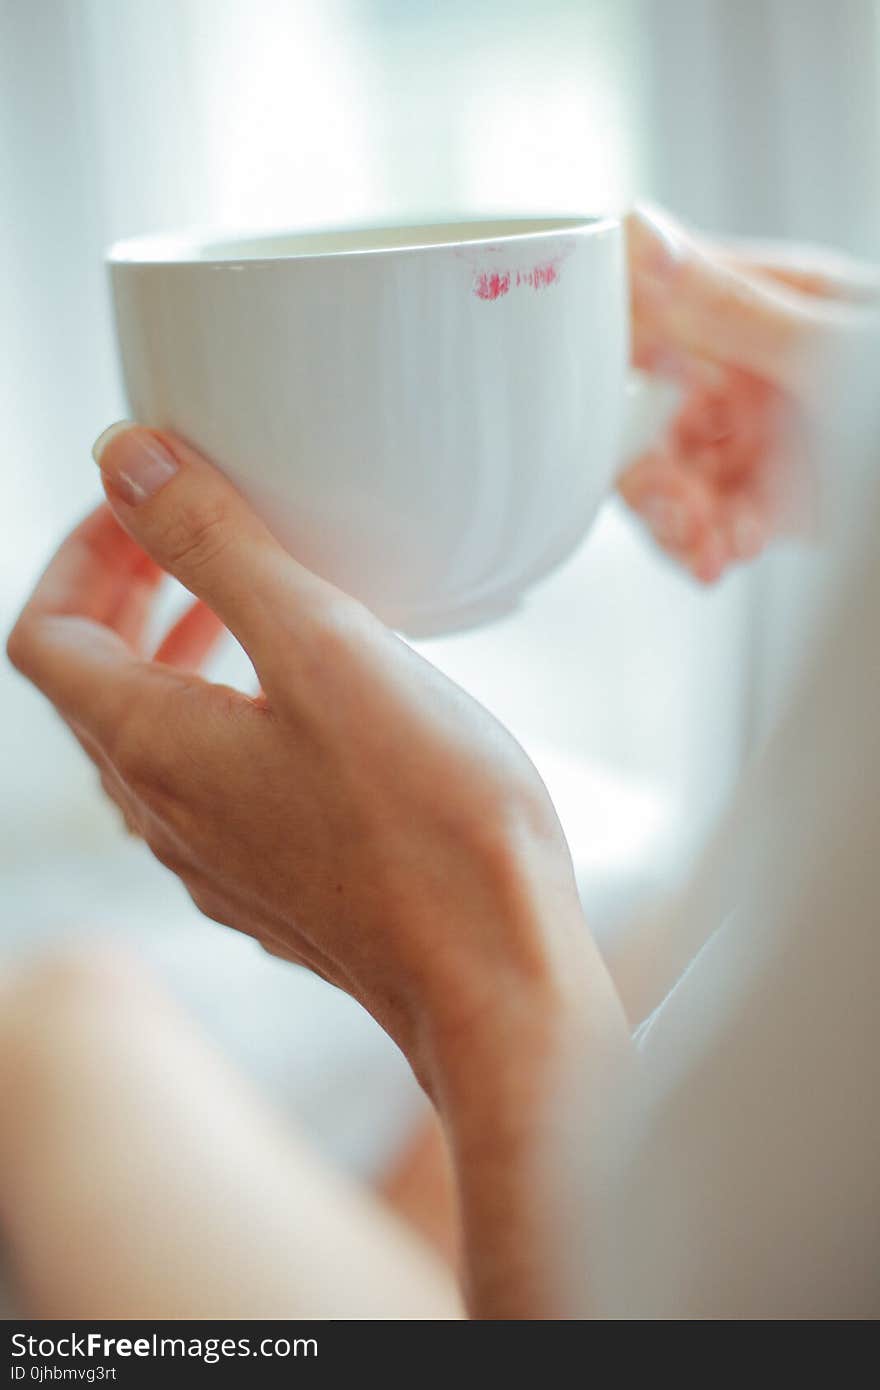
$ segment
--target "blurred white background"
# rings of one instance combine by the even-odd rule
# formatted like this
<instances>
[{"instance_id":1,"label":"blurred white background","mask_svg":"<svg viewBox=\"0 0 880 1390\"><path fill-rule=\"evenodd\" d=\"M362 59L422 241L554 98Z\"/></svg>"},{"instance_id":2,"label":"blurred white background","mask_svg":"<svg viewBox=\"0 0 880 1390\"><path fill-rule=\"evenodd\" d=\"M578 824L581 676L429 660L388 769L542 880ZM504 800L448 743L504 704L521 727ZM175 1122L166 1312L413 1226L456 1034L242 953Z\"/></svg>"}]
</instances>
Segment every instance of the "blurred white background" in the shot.
<instances>
[{"instance_id":1,"label":"blurred white background","mask_svg":"<svg viewBox=\"0 0 880 1390\"><path fill-rule=\"evenodd\" d=\"M124 414L100 253L115 237L195 223L302 227L504 211L611 211L647 195L712 231L823 240L876 260L880 243L880 8L876 0L113 0L0 0L0 408L4 427L0 623L7 630L37 571L64 532L99 496L88 448L104 425ZM802 559L780 556L706 594L672 572L612 502L578 555L514 616L484 631L425 645L426 653L494 710L517 733L545 773L572 843L588 907L600 924L667 881L703 834L771 706ZM392 1051L347 1001L198 918L180 889L120 832L78 750L37 697L5 668L0 675L0 895L4 953L97 925L138 939L232 1050L345 1159L370 1164L413 1104Z\"/></svg>"}]
</instances>

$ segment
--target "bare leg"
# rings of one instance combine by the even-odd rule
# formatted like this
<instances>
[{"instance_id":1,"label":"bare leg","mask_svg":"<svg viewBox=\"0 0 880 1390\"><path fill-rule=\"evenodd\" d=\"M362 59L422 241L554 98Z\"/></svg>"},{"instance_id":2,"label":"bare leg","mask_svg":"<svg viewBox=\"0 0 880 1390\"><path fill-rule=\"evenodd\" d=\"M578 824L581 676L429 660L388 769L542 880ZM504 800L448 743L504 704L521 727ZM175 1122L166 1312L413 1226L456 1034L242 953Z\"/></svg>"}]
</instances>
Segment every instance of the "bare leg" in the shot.
<instances>
[{"instance_id":1,"label":"bare leg","mask_svg":"<svg viewBox=\"0 0 880 1390\"><path fill-rule=\"evenodd\" d=\"M22 1311L41 1317L240 1318L278 1317L443 1318L461 1315L456 1292L440 1261L384 1207L328 1170L290 1134L151 983L144 983L141 965L100 955L51 963L4 987L0 1000L0 1214Z\"/></svg>"}]
</instances>

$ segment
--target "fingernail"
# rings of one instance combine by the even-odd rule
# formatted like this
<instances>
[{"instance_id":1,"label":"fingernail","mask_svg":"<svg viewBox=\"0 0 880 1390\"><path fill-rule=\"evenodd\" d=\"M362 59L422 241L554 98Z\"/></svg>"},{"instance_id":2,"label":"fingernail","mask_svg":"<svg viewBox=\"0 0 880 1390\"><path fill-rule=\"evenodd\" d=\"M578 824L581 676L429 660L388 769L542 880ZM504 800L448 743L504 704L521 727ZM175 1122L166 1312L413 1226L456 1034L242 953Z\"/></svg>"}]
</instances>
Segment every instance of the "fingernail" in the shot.
<instances>
[{"instance_id":1,"label":"fingernail","mask_svg":"<svg viewBox=\"0 0 880 1390\"><path fill-rule=\"evenodd\" d=\"M128 505L135 506L153 497L178 471L178 465L166 448L148 431L128 421L121 421L112 425L99 436L93 447L93 456L101 471L106 487ZM113 450L108 452L112 442Z\"/></svg>"},{"instance_id":2,"label":"fingernail","mask_svg":"<svg viewBox=\"0 0 880 1390\"><path fill-rule=\"evenodd\" d=\"M103 431L94 442L91 452L95 462L100 466L102 455L112 439L125 432L136 427L135 422L123 419L112 424Z\"/></svg>"}]
</instances>

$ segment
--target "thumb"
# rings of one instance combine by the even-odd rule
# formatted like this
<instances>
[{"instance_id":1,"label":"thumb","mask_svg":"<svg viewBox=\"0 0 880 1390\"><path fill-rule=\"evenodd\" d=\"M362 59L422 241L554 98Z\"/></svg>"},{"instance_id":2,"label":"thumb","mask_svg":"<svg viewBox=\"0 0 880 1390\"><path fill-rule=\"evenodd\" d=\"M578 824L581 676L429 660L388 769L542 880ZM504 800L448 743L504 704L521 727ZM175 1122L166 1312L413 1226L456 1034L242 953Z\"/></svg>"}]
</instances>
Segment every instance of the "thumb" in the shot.
<instances>
[{"instance_id":1,"label":"thumb","mask_svg":"<svg viewBox=\"0 0 880 1390\"><path fill-rule=\"evenodd\" d=\"M743 369L797 395L805 394L816 381L817 367L837 336L855 326L857 311L840 304L822 303L784 285L744 272L712 253L666 213L642 204L627 217L626 233L636 339L641 333L668 354L687 354Z\"/></svg>"},{"instance_id":2,"label":"thumb","mask_svg":"<svg viewBox=\"0 0 880 1390\"><path fill-rule=\"evenodd\" d=\"M214 612L244 646L259 674L278 647L282 629L289 634L337 595L335 590L294 561L223 474L178 438L122 421L105 430L93 448L109 505L123 527L148 555Z\"/></svg>"}]
</instances>

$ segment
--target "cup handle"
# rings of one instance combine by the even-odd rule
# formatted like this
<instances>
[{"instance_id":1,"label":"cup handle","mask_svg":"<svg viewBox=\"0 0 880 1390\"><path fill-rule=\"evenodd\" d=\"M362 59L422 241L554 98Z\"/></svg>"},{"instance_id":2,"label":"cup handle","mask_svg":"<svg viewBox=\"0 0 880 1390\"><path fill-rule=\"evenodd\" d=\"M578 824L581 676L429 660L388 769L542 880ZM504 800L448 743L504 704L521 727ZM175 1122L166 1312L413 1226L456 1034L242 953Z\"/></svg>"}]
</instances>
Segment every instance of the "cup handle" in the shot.
<instances>
[{"instance_id":1,"label":"cup handle","mask_svg":"<svg viewBox=\"0 0 880 1390\"><path fill-rule=\"evenodd\" d=\"M682 401L681 389L673 383L636 369L630 369L625 387L625 403L620 451L617 471L618 475L641 454L655 444L665 431Z\"/></svg>"}]
</instances>

